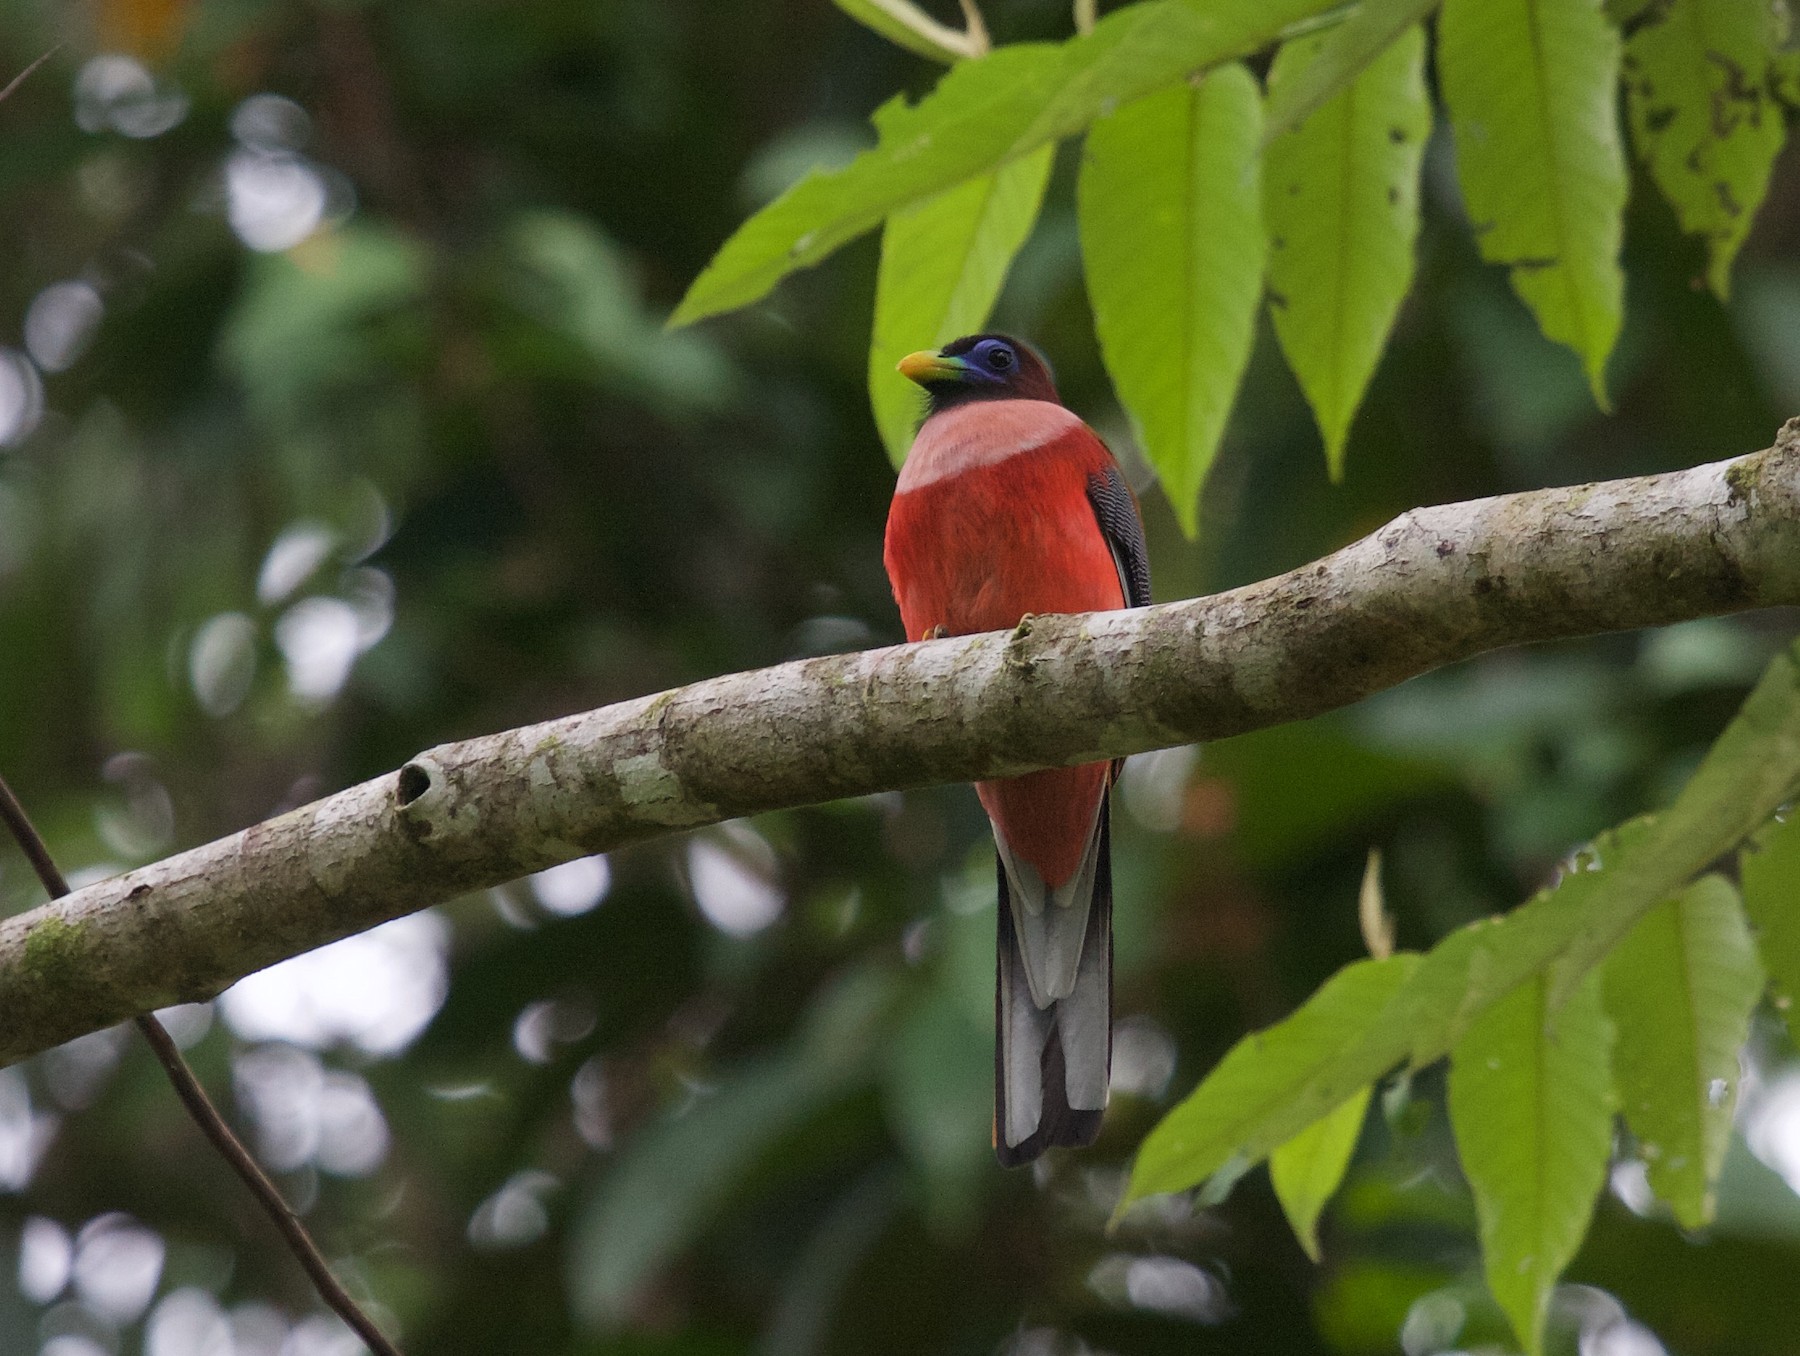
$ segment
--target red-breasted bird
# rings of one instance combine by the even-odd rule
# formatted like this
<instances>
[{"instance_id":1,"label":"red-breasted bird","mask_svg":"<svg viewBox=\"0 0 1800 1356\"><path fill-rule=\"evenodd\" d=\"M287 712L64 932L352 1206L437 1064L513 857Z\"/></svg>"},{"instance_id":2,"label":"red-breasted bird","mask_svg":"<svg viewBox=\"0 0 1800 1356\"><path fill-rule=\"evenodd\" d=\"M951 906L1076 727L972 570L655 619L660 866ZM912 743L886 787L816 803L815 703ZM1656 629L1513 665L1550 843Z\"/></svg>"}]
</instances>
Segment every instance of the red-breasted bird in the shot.
<instances>
[{"instance_id":1,"label":"red-breasted bird","mask_svg":"<svg viewBox=\"0 0 1800 1356\"><path fill-rule=\"evenodd\" d=\"M1005 335L984 333L902 359L898 370L926 390L927 411L899 476L886 530L884 559L909 641L1012 628L1027 614L1071 613L1148 605L1150 586L1143 531L1135 498L1104 442L1060 400L1046 363L1026 344ZM1108 1094L1111 1045L1111 880L1109 854L1109 792L1118 764L1101 762L979 783L976 791L993 824L998 860L995 1151L1006 1167L1028 1163L1052 1145L1090 1145L1098 1134Z\"/></svg>"}]
</instances>

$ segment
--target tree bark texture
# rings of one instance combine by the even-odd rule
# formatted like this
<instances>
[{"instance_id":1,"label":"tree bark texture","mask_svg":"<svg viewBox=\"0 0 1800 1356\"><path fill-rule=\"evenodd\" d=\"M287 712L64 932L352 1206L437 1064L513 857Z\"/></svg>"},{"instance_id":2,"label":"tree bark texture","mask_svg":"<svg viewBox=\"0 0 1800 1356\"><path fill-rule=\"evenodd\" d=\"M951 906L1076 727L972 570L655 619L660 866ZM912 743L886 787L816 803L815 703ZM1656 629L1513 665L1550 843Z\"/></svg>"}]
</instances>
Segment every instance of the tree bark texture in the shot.
<instances>
[{"instance_id":1,"label":"tree bark texture","mask_svg":"<svg viewBox=\"0 0 1800 1356\"><path fill-rule=\"evenodd\" d=\"M1015 630L800 661L722 677L577 715L427 750L397 771L0 923L0 1066L155 1007L209 998L256 969L433 903L586 854L743 815L873 792L1005 775L1234 735L1336 709L1444 664L1503 646L1654 626L1753 608L1800 604L1800 419L1763 452L1670 474L1518 494L1411 511L1336 553L1283 575L1219 595L1106 614L1026 618Z\"/></svg>"}]
</instances>

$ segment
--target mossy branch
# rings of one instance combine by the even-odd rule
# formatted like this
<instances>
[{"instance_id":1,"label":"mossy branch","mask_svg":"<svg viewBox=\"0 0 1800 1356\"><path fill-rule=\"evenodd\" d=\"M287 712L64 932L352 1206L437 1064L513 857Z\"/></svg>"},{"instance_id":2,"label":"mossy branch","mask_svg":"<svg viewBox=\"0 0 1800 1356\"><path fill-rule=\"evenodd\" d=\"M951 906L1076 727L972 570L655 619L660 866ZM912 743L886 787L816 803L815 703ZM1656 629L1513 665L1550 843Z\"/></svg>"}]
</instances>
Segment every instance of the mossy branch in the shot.
<instances>
[{"instance_id":1,"label":"mossy branch","mask_svg":"<svg viewBox=\"0 0 1800 1356\"><path fill-rule=\"evenodd\" d=\"M231 836L92 886L0 924L0 1065L156 1007L209 998L251 971L416 909L578 856L725 819L877 791L1005 775L1233 735L1334 710L1432 669L1498 647L1646 627L1761 607L1800 605L1800 419L1765 452L1674 473L1413 510L1345 549L1279 577L1214 596L1118 613L1033 618L1017 630L820 658L727 676L558 720L430 749L397 770Z\"/></svg>"}]
</instances>

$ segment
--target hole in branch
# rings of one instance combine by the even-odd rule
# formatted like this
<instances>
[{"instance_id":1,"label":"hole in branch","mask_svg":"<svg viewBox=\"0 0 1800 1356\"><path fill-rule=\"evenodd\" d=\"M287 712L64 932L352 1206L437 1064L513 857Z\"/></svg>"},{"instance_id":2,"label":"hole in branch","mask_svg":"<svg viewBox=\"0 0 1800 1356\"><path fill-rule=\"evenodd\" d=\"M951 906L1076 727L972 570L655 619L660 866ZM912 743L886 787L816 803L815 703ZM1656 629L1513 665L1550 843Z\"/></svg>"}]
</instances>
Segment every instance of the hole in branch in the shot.
<instances>
[{"instance_id":1,"label":"hole in branch","mask_svg":"<svg viewBox=\"0 0 1800 1356\"><path fill-rule=\"evenodd\" d=\"M399 770L396 793L398 805L403 808L416 802L432 788L433 783L431 774L427 769L415 763L408 763Z\"/></svg>"}]
</instances>

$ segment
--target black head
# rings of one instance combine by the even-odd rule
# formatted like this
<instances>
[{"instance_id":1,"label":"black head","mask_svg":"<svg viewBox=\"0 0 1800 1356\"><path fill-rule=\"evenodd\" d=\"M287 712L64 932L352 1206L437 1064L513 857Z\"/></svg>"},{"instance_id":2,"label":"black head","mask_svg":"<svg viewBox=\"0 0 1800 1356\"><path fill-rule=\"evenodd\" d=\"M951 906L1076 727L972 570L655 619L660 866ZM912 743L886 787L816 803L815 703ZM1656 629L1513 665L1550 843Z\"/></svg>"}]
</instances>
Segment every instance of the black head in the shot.
<instances>
[{"instance_id":1,"label":"black head","mask_svg":"<svg viewBox=\"0 0 1800 1356\"><path fill-rule=\"evenodd\" d=\"M899 372L925 389L928 399L928 415L959 404L980 400L1028 399L1061 403L1047 362L1031 347L1018 339L1002 334L981 334L957 339L936 353L926 351L910 354L898 364Z\"/></svg>"}]
</instances>

